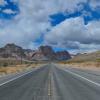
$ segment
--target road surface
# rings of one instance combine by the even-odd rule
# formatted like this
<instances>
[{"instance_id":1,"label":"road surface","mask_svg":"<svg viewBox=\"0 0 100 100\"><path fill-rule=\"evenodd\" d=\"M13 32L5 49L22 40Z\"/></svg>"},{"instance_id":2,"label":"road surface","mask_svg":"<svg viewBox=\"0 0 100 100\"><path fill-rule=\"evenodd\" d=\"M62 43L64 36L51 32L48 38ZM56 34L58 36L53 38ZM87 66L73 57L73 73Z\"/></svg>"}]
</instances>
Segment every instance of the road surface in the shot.
<instances>
[{"instance_id":1,"label":"road surface","mask_svg":"<svg viewBox=\"0 0 100 100\"><path fill-rule=\"evenodd\" d=\"M20 74L12 77L0 82L0 100L100 100L100 75L98 72L86 71L84 69L84 71L72 68L61 68L60 65L50 64L47 65L42 67L35 70L31 70L30 72L25 72L24 74Z\"/></svg>"}]
</instances>

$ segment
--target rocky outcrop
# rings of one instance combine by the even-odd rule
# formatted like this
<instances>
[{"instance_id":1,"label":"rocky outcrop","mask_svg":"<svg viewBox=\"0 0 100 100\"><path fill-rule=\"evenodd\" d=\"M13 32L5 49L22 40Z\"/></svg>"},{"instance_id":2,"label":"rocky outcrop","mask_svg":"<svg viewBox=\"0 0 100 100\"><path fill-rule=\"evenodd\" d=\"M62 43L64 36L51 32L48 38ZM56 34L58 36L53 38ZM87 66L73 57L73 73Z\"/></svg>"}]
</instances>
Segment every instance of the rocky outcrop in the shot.
<instances>
[{"instance_id":1,"label":"rocky outcrop","mask_svg":"<svg viewBox=\"0 0 100 100\"><path fill-rule=\"evenodd\" d=\"M40 60L38 61L42 60L40 61L45 60L66 60L71 58L70 54L66 51L55 52L52 48L51 46L41 46L37 49L39 50L36 50L24 49L14 44L7 44L5 47L1 48L0 49L0 58L14 58L18 59L33 60L33 61L37 60L35 61Z\"/></svg>"},{"instance_id":2,"label":"rocky outcrop","mask_svg":"<svg viewBox=\"0 0 100 100\"><path fill-rule=\"evenodd\" d=\"M1 48L0 49L0 57L3 58L15 58L19 59L20 58L26 58L26 56L23 49L21 47L17 46L14 44L7 44L5 47Z\"/></svg>"},{"instance_id":3,"label":"rocky outcrop","mask_svg":"<svg viewBox=\"0 0 100 100\"><path fill-rule=\"evenodd\" d=\"M70 54L66 51L54 52L55 51L51 48L53 47L47 46L40 46L38 51L37 51L32 55L32 59L35 60L66 60L71 58Z\"/></svg>"},{"instance_id":4,"label":"rocky outcrop","mask_svg":"<svg viewBox=\"0 0 100 100\"><path fill-rule=\"evenodd\" d=\"M38 50L32 55L32 59L35 60L52 60L56 59L55 54L55 53L52 48L53 47L47 46L40 46Z\"/></svg>"},{"instance_id":5,"label":"rocky outcrop","mask_svg":"<svg viewBox=\"0 0 100 100\"><path fill-rule=\"evenodd\" d=\"M71 58L70 54L66 51L58 51L60 52L56 52L56 59L59 60L66 60L71 59Z\"/></svg>"}]
</instances>

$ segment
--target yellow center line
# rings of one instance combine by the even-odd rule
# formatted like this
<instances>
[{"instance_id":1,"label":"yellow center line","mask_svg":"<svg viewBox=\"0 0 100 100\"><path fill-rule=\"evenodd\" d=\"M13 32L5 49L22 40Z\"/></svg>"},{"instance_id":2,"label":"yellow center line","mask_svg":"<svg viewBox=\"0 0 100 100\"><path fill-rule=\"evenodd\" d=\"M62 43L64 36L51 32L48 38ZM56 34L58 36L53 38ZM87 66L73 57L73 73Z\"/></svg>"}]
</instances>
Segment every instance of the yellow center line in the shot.
<instances>
[{"instance_id":1,"label":"yellow center line","mask_svg":"<svg viewBox=\"0 0 100 100\"><path fill-rule=\"evenodd\" d=\"M49 72L49 76L48 89L48 94L50 100L52 94L51 87L51 72Z\"/></svg>"}]
</instances>

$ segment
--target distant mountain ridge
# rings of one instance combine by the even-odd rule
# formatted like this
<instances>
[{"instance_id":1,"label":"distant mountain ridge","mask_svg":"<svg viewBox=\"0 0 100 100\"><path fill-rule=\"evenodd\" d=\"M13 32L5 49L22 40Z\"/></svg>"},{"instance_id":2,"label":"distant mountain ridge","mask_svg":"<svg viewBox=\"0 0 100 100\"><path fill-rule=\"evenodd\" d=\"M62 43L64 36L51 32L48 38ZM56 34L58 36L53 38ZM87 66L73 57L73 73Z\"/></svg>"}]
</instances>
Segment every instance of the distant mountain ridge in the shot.
<instances>
[{"instance_id":1,"label":"distant mountain ridge","mask_svg":"<svg viewBox=\"0 0 100 100\"><path fill-rule=\"evenodd\" d=\"M35 52L32 57L33 61L34 59L39 60L43 60L41 59L46 60L67 60L71 58L70 54L66 51L62 51L56 52L53 50L51 46L40 46L38 50L38 51Z\"/></svg>"},{"instance_id":2,"label":"distant mountain ridge","mask_svg":"<svg viewBox=\"0 0 100 100\"><path fill-rule=\"evenodd\" d=\"M22 58L20 57L26 58L26 56L23 49L19 46L17 46L14 44L8 44L2 48L0 48L0 57L5 58Z\"/></svg>"},{"instance_id":3,"label":"distant mountain ridge","mask_svg":"<svg viewBox=\"0 0 100 100\"><path fill-rule=\"evenodd\" d=\"M36 61L39 60L67 60L71 58L70 54L66 51L62 51L56 52L53 50L51 46L41 46L37 49L39 50L37 50L23 49L23 48L14 44L7 44L7 45L1 48L0 49L0 58L14 58L19 59L23 58L24 59Z\"/></svg>"}]
</instances>

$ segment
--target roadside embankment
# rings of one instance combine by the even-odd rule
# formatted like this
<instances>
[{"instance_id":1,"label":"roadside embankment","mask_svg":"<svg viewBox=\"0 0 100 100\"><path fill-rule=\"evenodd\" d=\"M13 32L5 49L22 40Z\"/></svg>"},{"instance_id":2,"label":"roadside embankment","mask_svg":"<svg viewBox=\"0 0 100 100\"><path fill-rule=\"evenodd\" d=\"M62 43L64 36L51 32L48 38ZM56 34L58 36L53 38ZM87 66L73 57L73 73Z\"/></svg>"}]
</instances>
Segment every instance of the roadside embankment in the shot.
<instances>
[{"instance_id":1,"label":"roadside embankment","mask_svg":"<svg viewBox=\"0 0 100 100\"><path fill-rule=\"evenodd\" d=\"M75 61L76 62L71 61L65 61L67 62L62 62L58 63L66 67L71 67L85 69L96 70L100 70L100 62L96 61L87 61L81 62L83 61L79 62Z\"/></svg>"}]
</instances>

